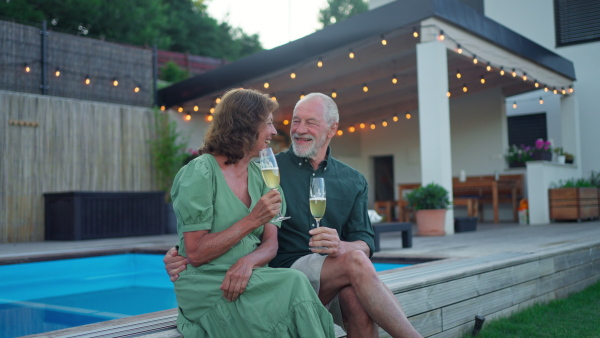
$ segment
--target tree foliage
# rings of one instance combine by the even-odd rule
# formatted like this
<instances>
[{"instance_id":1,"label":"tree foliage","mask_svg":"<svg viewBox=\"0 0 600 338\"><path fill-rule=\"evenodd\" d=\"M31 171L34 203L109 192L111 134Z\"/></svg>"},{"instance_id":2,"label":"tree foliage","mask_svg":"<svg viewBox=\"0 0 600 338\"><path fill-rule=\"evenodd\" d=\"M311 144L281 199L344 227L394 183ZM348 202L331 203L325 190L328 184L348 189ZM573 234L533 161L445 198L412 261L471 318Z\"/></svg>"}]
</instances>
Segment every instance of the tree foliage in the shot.
<instances>
[{"instance_id":1,"label":"tree foliage","mask_svg":"<svg viewBox=\"0 0 600 338\"><path fill-rule=\"evenodd\" d=\"M318 20L323 26L323 28L337 22L340 22L354 15L359 14L368 10L368 4L363 0L328 0L328 6L320 10Z\"/></svg>"},{"instance_id":2,"label":"tree foliage","mask_svg":"<svg viewBox=\"0 0 600 338\"><path fill-rule=\"evenodd\" d=\"M0 2L0 15L22 22L38 24L43 20L47 21L50 28L74 34L105 38L110 40L142 46L149 46L155 44L161 49L225 59L232 61L262 50L258 35L248 35L238 28L233 27L226 22L219 22L207 14L206 6L203 0L70 0L10 0Z\"/></svg>"}]
</instances>

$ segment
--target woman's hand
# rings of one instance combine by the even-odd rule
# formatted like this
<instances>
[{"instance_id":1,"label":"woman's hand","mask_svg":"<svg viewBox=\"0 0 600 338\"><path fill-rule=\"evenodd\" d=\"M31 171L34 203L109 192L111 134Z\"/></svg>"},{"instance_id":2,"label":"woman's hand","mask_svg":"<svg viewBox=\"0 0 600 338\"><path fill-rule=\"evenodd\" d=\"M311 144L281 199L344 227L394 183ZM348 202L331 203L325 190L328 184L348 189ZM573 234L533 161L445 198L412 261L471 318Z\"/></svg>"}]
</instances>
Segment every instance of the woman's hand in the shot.
<instances>
[{"instance_id":1,"label":"woman's hand","mask_svg":"<svg viewBox=\"0 0 600 338\"><path fill-rule=\"evenodd\" d=\"M258 222L257 223L256 227L258 227L265 224L274 218L278 214L281 207L282 200L279 191L275 189L273 189L261 197L252 210L248 216L250 220Z\"/></svg>"},{"instance_id":2,"label":"woman's hand","mask_svg":"<svg viewBox=\"0 0 600 338\"><path fill-rule=\"evenodd\" d=\"M252 274L252 264L248 263L243 257L230 267L226 274L223 282L220 288L223 292L223 296L229 301L235 301L245 290L249 280Z\"/></svg>"},{"instance_id":3,"label":"woman's hand","mask_svg":"<svg viewBox=\"0 0 600 338\"><path fill-rule=\"evenodd\" d=\"M168 251L163 259L164 264L168 274L171 281L174 282L179 278L179 273L186 269L186 265L188 264L187 258L179 255L177 249L174 247Z\"/></svg>"}]
</instances>

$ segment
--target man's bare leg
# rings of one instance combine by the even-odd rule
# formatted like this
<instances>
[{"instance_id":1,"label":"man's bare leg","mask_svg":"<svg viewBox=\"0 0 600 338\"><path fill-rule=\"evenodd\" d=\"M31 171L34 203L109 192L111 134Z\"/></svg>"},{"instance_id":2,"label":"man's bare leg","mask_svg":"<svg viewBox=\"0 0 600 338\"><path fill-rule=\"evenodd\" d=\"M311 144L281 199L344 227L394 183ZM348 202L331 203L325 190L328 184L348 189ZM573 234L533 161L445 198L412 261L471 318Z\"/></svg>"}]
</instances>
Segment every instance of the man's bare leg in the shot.
<instances>
[{"instance_id":1,"label":"man's bare leg","mask_svg":"<svg viewBox=\"0 0 600 338\"><path fill-rule=\"evenodd\" d=\"M347 333L347 338L360 337L358 338L378 337L378 330L377 326L363 308L358 299L355 292L350 285L341 289L338 294L344 325Z\"/></svg>"},{"instance_id":2,"label":"man's bare leg","mask_svg":"<svg viewBox=\"0 0 600 338\"><path fill-rule=\"evenodd\" d=\"M371 318L389 334L395 337L421 337L408 320L395 296L380 280L371 262L363 251L354 250L343 254L337 257L330 257L326 258L321 271L321 281L319 297L325 305L344 287L351 286L361 306ZM348 322L352 322L353 318L348 318Z\"/></svg>"}]
</instances>

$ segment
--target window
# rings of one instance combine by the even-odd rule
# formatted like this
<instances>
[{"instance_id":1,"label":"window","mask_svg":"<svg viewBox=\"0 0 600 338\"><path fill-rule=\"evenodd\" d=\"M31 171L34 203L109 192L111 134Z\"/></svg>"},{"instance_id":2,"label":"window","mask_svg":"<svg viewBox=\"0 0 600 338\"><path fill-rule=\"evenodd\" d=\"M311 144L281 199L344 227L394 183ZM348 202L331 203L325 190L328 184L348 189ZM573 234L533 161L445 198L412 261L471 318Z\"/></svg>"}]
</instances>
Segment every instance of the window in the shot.
<instances>
[{"instance_id":1,"label":"window","mask_svg":"<svg viewBox=\"0 0 600 338\"><path fill-rule=\"evenodd\" d=\"M554 0L556 43L557 47L565 46L590 42L600 40L600 1L596 0Z\"/></svg>"},{"instance_id":2,"label":"window","mask_svg":"<svg viewBox=\"0 0 600 338\"><path fill-rule=\"evenodd\" d=\"M535 114L512 116L507 118L508 128L508 136L509 146L514 145L520 146L521 144L533 146L536 140L540 138L547 141L547 130L546 113L537 113Z\"/></svg>"}]
</instances>

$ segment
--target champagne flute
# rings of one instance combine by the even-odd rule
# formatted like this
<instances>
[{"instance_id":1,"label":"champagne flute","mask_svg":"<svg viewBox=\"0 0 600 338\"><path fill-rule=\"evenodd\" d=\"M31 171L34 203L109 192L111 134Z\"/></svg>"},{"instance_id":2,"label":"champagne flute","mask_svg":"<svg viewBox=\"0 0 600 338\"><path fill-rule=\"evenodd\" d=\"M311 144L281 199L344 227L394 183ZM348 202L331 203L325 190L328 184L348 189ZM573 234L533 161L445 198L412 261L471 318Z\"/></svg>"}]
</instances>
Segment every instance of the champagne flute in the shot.
<instances>
[{"instance_id":1,"label":"champagne flute","mask_svg":"<svg viewBox=\"0 0 600 338\"><path fill-rule=\"evenodd\" d=\"M324 215L326 208L326 200L325 183L324 178L320 177L313 177L311 179L309 200L310 210L312 215L316 221L316 227L320 227L320 221ZM316 249L327 249L327 247L310 247Z\"/></svg>"},{"instance_id":2,"label":"champagne flute","mask_svg":"<svg viewBox=\"0 0 600 338\"><path fill-rule=\"evenodd\" d=\"M267 186L272 189L277 189L280 183L280 179L278 166L272 149L270 147L260 150L260 155L259 164L261 171L262 176ZM291 217L286 217L281 214L280 210L277 217L272 220L276 221L280 221L285 220Z\"/></svg>"}]
</instances>

